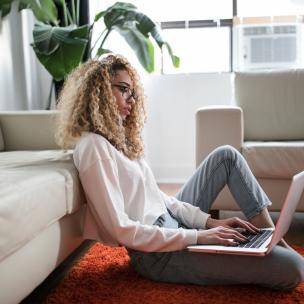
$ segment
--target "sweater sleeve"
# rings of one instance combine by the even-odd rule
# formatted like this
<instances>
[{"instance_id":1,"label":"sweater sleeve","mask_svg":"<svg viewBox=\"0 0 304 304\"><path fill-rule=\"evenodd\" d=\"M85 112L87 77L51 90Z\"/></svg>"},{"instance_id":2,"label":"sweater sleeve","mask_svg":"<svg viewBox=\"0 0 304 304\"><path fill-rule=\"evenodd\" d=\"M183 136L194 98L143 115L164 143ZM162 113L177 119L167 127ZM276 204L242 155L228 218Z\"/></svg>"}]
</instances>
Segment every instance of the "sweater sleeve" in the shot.
<instances>
[{"instance_id":1,"label":"sweater sleeve","mask_svg":"<svg viewBox=\"0 0 304 304\"><path fill-rule=\"evenodd\" d=\"M172 229L161 227L154 225L146 225L130 219L124 209L124 200L119 183L118 172L115 162L111 159L98 159L83 171L79 173L80 179L91 209L94 213L94 217L98 229L105 229L108 234L121 245L137 250L148 252L174 251L184 249L186 246L197 243L197 229Z\"/></svg>"},{"instance_id":2,"label":"sweater sleeve","mask_svg":"<svg viewBox=\"0 0 304 304\"><path fill-rule=\"evenodd\" d=\"M167 195L160 190L161 194L163 197L167 208L171 211L174 216L178 219L185 225L188 227L192 228L201 229L206 229L206 224L207 220L210 216L211 215L204 212L198 207L192 205L188 203L177 200L175 197Z\"/></svg>"}]
</instances>

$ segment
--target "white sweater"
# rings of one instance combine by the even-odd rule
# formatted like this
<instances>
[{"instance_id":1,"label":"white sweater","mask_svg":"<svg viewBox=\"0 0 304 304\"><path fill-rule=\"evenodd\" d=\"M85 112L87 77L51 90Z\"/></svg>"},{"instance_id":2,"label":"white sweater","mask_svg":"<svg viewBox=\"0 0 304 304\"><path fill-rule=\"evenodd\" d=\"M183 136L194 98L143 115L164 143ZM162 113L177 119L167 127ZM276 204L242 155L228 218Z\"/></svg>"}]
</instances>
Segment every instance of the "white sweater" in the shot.
<instances>
[{"instance_id":1,"label":"white sweater","mask_svg":"<svg viewBox=\"0 0 304 304\"><path fill-rule=\"evenodd\" d=\"M122 245L134 249L147 252L160 251L169 251L182 250L188 245L197 244L197 229L204 229L209 214L202 212L199 208L166 195L159 189L151 170L144 159L130 160L121 152L116 149L107 139L97 134L84 132L77 144L74 151L74 162L79 172L79 176L87 199L87 208L83 234L85 238L92 238L111 246ZM174 229L159 227L153 224L159 216L167 212L167 208L185 225L194 229L186 229L182 228Z\"/></svg>"}]
</instances>

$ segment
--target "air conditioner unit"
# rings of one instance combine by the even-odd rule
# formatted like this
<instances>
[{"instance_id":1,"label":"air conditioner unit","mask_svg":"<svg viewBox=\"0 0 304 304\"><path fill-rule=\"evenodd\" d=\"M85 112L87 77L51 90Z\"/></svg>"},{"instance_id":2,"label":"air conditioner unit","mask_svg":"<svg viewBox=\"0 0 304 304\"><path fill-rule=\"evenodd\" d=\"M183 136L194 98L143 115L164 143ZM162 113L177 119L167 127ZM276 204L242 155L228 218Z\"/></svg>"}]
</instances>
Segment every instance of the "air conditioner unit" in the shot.
<instances>
[{"instance_id":1,"label":"air conditioner unit","mask_svg":"<svg viewBox=\"0 0 304 304\"><path fill-rule=\"evenodd\" d=\"M236 60L237 64L236 70L264 69L265 68L281 68L286 67L290 68L302 66L303 57L301 53L303 36L302 35L302 24L296 23L298 24L279 24L271 25L267 24L263 25L240 25L236 27L236 35L237 39L236 43L237 47L237 56Z\"/></svg>"}]
</instances>

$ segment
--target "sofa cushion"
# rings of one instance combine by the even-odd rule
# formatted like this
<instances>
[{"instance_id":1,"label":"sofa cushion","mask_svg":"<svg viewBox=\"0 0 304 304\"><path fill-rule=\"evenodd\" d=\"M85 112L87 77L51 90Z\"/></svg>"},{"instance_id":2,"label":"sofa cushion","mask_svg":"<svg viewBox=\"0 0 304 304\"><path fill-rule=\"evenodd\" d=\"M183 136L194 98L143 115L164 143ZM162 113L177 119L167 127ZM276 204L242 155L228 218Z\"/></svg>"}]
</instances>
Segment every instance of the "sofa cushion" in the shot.
<instances>
[{"instance_id":1,"label":"sofa cushion","mask_svg":"<svg viewBox=\"0 0 304 304\"><path fill-rule=\"evenodd\" d=\"M77 171L72 161L72 152L54 151L18 151L14 152L1 152L0 162L0 260L11 253L15 251L37 235L40 231L67 214L73 213L78 210L83 200L83 196L77 176Z\"/></svg>"},{"instance_id":2,"label":"sofa cushion","mask_svg":"<svg viewBox=\"0 0 304 304\"><path fill-rule=\"evenodd\" d=\"M30 111L0 111L0 123L3 134L3 138L5 143L5 150L8 151L41 150L48 149L61 149L55 142L54 133L57 115L57 110L32 110Z\"/></svg>"},{"instance_id":3,"label":"sofa cushion","mask_svg":"<svg viewBox=\"0 0 304 304\"><path fill-rule=\"evenodd\" d=\"M269 140L273 141L280 140L304 140L304 70L287 70L283 71L244 72L235 73L234 92L236 104L243 109L244 121L244 134L245 140L257 141L262 140Z\"/></svg>"},{"instance_id":4,"label":"sofa cushion","mask_svg":"<svg viewBox=\"0 0 304 304\"><path fill-rule=\"evenodd\" d=\"M48 172L51 171L55 171L66 179L64 184L66 195L66 208L68 215L78 210L83 198L83 194L78 177L78 172L73 161L73 153L71 149L66 152L59 150L46 150L44 151L18 151L2 152L0 160L0 170L7 169L14 169L16 170L23 169L31 171L40 170ZM1 190L1 183L0 188Z\"/></svg>"},{"instance_id":5,"label":"sofa cushion","mask_svg":"<svg viewBox=\"0 0 304 304\"><path fill-rule=\"evenodd\" d=\"M244 142L242 149L242 153L249 165L255 176L259 178L269 178L288 179L300 171L304 170L304 141L292 141L288 142Z\"/></svg>"}]
</instances>

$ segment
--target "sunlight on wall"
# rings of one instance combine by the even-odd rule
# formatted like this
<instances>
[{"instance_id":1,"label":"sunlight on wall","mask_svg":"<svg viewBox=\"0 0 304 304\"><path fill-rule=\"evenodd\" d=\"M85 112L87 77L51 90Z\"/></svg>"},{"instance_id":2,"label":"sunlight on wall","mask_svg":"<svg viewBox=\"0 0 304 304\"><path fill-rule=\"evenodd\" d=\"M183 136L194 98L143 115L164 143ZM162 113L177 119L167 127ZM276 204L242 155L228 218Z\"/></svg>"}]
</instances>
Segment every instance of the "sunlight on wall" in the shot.
<instances>
[{"instance_id":1,"label":"sunlight on wall","mask_svg":"<svg viewBox=\"0 0 304 304\"><path fill-rule=\"evenodd\" d=\"M2 21L2 26L0 34L0 43L1 47L0 58L0 64L1 68L0 77L0 110L7 110L7 105L11 105L8 107L14 109L14 94L12 73L13 67L10 44L10 30L9 21L7 18Z\"/></svg>"}]
</instances>

